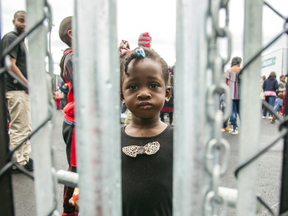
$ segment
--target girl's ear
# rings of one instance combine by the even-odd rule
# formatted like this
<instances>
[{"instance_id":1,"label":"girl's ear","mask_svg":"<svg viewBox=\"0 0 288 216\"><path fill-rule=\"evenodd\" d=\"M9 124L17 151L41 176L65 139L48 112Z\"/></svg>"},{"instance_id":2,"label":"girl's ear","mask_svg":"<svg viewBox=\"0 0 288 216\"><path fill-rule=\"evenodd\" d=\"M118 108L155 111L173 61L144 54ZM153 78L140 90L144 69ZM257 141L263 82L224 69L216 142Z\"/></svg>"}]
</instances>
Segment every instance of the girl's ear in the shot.
<instances>
[{"instance_id":1,"label":"girl's ear","mask_svg":"<svg viewBox=\"0 0 288 216\"><path fill-rule=\"evenodd\" d=\"M122 104L125 104L125 100L123 94L124 93L120 93L120 102L121 100Z\"/></svg>"},{"instance_id":2,"label":"girl's ear","mask_svg":"<svg viewBox=\"0 0 288 216\"><path fill-rule=\"evenodd\" d=\"M170 100L171 96L171 88L169 85L166 89L165 96L165 101L168 102Z\"/></svg>"}]
</instances>

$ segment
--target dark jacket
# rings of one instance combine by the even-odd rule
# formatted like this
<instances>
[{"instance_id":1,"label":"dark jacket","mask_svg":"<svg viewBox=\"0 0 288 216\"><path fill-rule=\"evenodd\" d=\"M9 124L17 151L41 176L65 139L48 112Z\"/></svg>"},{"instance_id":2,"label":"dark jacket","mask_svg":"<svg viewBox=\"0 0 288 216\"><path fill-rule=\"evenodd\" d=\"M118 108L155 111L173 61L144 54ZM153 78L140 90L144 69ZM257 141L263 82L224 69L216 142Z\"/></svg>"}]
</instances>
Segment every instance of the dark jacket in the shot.
<instances>
[{"instance_id":1,"label":"dark jacket","mask_svg":"<svg viewBox=\"0 0 288 216\"><path fill-rule=\"evenodd\" d=\"M275 91L279 88L277 80L275 79L271 80L273 79L266 79L264 82L262 87L264 91L272 91L277 92Z\"/></svg>"}]
</instances>

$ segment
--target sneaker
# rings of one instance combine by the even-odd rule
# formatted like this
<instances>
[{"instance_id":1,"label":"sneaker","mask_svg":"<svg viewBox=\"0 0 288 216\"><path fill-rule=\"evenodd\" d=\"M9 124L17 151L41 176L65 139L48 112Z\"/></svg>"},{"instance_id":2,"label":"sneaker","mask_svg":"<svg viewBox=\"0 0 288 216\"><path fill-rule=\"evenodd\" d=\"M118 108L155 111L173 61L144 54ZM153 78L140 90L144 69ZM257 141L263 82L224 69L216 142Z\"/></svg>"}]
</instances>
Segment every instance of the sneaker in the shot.
<instances>
[{"instance_id":1,"label":"sneaker","mask_svg":"<svg viewBox=\"0 0 288 216\"><path fill-rule=\"evenodd\" d=\"M22 167L29 171L33 171L34 170L33 161L30 157L29 161ZM16 167L18 166L13 165L10 170L11 173L13 174L17 173L21 173L21 171Z\"/></svg>"},{"instance_id":2,"label":"sneaker","mask_svg":"<svg viewBox=\"0 0 288 216\"><path fill-rule=\"evenodd\" d=\"M269 119L271 120L273 118L270 114Z\"/></svg>"},{"instance_id":3,"label":"sneaker","mask_svg":"<svg viewBox=\"0 0 288 216\"><path fill-rule=\"evenodd\" d=\"M262 116L263 119L267 118L265 117L267 116Z\"/></svg>"},{"instance_id":4,"label":"sneaker","mask_svg":"<svg viewBox=\"0 0 288 216\"><path fill-rule=\"evenodd\" d=\"M24 166L23 166L26 170L31 171L35 170L34 169L33 161L30 157L29 160Z\"/></svg>"},{"instance_id":5,"label":"sneaker","mask_svg":"<svg viewBox=\"0 0 288 216\"><path fill-rule=\"evenodd\" d=\"M237 128L234 128L230 131L228 132L233 135L237 135L238 133L238 132Z\"/></svg>"},{"instance_id":6,"label":"sneaker","mask_svg":"<svg viewBox=\"0 0 288 216\"><path fill-rule=\"evenodd\" d=\"M231 129L228 127L223 127L225 128L221 128L222 133L223 132L228 131Z\"/></svg>"}]
</instances>

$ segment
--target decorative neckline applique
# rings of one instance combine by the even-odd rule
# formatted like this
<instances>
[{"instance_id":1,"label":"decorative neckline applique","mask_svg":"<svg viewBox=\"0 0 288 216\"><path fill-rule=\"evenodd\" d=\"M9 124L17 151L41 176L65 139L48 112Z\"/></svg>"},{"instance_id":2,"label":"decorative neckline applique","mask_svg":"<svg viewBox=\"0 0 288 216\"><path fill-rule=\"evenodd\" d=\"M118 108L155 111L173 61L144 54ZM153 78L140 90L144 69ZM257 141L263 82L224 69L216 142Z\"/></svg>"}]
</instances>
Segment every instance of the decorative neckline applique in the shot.
<instances>
[{"instance_id":1,"label":"decorative neckline applique","mask_svg":"<svg viewBox=\"0 0 288 216\"><path fill-rule=\"evenodd\" d=\"M139 154L143 154L152 155L156 153L157 153L160 148L160 143L157 141L153 141L155 142L150 142L143 146L139 146L135 145L127 146L122 148L123 153L131 157L135 157Z\"/></svg>"}]
</instances>

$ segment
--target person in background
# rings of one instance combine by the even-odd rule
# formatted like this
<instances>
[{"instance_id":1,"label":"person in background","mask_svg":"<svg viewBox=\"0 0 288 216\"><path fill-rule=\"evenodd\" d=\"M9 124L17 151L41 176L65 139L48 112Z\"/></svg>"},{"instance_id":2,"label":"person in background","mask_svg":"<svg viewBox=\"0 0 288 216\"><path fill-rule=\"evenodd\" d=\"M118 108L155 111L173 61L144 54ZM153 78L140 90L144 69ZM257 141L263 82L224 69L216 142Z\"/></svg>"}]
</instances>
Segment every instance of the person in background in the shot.
<instances>
[{"instance_id":1,"label":"person in background","mask_svg":"<svg viewBox=\"0 0 288 216\"><path fill-rule=\"evenodd\" d=\"M242 61L243 60L239 57L234 57L231 62L231 68L226 71L225 74L226 82L228 85L230 89L231 96L232 102L232 111L230 119L232 126L232 130L228 133L235 135L239 134L238 133L237 117L237 113L240 117L240 94L239 77L238 75L241 70L240 66Z\"/></svg>"},{"instance_id":2,"label":"person in background","mask_svg":"<svg viewBox=\"0 0 288 216\"><path fill-rule=\"evenodd\" d=\"M270 107L273 109L275 103L276 97L276 91L279 87L276 77L276 74L273 70L269 75L267 79L264 82L262 87L265 94L265 100L268 104L269 102ZM264 107L263 115L262 118L266 118L267 113L267 109L268 108ZM269 118L272 119L272 115L273 115L271 111L269 111Z\"/></svg>"},{"instance_id":3,"label":"person in background","mask_svg":"<svg viewBox=\"0 0 288 216\"><path fill-rule=\"evenodd\" d=\"M60 90L63 94L63 96L65 97L61 98L61 102L60 107L62 109L67 105L68 101L67 96L68 96L69 88L67 84L68 83L66 83L63 81L62 81L59 88L60 88Z\"/></svg>"},{"instance_id":4,"label":"person in background","mask_svg":"<svg viewBox=\"0 0 288 216\"><path fill-rule=\"evenodd\" d=\"M223 115L225 113L226 103L226 96L225 94L221 94L220 97L220 109ZM230 131L230 129L227 124L228 124L228 118L225 122L224 120L223 123L221 130L222 132L229 131Z\"/></svg>"},{"instance_id":5,"label":"person in background","mask_svg":"<svg viewBox=\"0 0 288 216\"><path fill-rule=\"evenodd\" d=\"M276 91L277 94L281 92L284 93L284 92L286 88L287 83L286 82L286 76L285 75L281 75L279 79L280 80L278 84L279 86L279 87Z\"/></svg>"},{"instance_id":6,"label":"person in background","mask_svg":"<svg viewBox=\"0 0 288 216\"><path fill-rule=\"evenodd\" d=\"M284 94L285 93L280 92L281 93L278 93L273 109L277 111L278 114L282 115L283 102ZM271 120L271 123L275 123L275 120L276 118L274 114Z\"/></svg>"},{"instance_id":7,"label":"person in background","mask_svg":"<svg viewBox=\"0 0 288 216\"><path fill-rule=\"evenodd\" d=\"M162 122L164 122L164 113L168 113L169 117L169 124L173 126L173 117L174 101L174 87L172 86L170 86L171 90L171 97L169 101L167 102L165 101L164 105L160 112L160 117Z\"/></svg>"},{"instance_id":8,"label":"person in background","mask_svg":"<svg viewBox=\"0 0 288 216\"><path fill-rule=\"evenodd\" d=\"M68 104L64 107L63 111L65 115L64 116L62 131L63 138L66 145L66 155L69 167L69 171L73 172L77 172L76 150L75 127L75 122L74 109L75 105L74 96L74 86L73 79L74 75L73 64L73 58L74 58L72 46L72 17L70 16L62 20L60 24L59 31L59 36L62 41L69 46L64 52L62 58L60 62L61 74L60 74L62 79L67 84L69 88L68 97ZM63 206L63 211L62 216L78 216L78 213L75 207L69 204L69 200L73 194L74 188L64 185Z\"/></svg>"},{"instance_id":9,"label":"person in background","mask_svg":"<svg viewBox=\"0 0 288 216\"><path fill-rule=\"evenodd\" d=\"M21 84L18 80L6 73L5 76L5 90L6 102L11 120L9 125L10 137L10 150L15 149L32 131L31 125L30 100L27 88ZM26 61L27 55L27 49L23 39L20 43L11 50L7 55L10 59L11 65L10 70L21 80L28 85L28 81ZM10 32L3 36L0 45L0 52L2 53L26 30L26 11L17 11L14 15L13 23L14 27L14 31ZM34 171L33 160L28 156L31 152L31 146L29 138L23 145L15 151L16 160L16 164L29 171ZM11 169L11 173L19 173L20 171L14 164ZM5 62L1 62L2 66Z\"/></svg>"}]
</instances>

